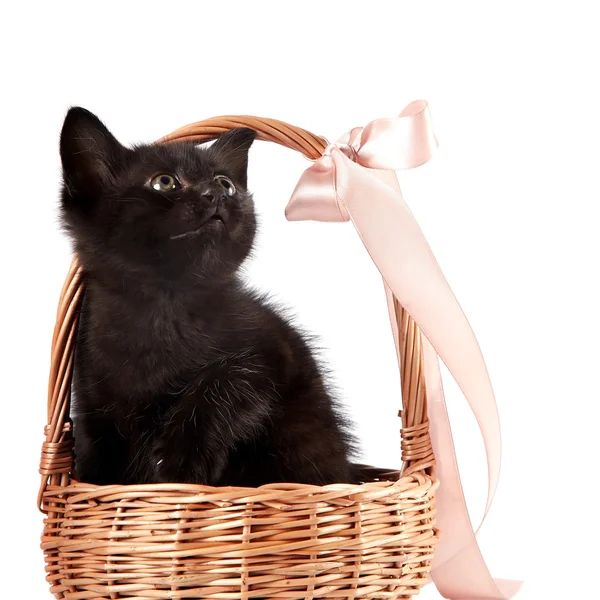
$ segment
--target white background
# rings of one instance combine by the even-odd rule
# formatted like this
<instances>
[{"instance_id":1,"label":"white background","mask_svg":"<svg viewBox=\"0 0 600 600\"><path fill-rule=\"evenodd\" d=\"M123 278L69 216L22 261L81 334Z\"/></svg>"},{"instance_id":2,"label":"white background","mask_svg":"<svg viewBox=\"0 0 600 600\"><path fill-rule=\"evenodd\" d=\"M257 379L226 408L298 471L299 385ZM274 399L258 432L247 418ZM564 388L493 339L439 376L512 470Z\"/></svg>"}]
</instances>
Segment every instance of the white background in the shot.
<instances>
[{"instance_id":1,"label":"white background","mask_svg":"<svg viewBox=\"0 0 600 600\"><path fill-rule=\"evenodd\" d=\"M504 434L503 474L497 500L479 538L485 556L495 576L527 579L519 599L597 598L597 497L598 425L599 241L598 237L600 98L597 86L600 47L593 2L370 2L309 2L113 3L20 2L2 10L0 148L2 299L1 539L2 594L7 598L48 598L39 543L41 516L36 512L37 470L45 416L45 390L56 300L69 263L70 248L56 225L59 182L58 133L68 105L82 105L97 113L123 142L150 141L182 125L218 114L255 114L287 120L333 139L353 126L397 113L413 98L429 100L441 148L426 166L400 175L403 191L480 340L496 388ZM306 161L288 150L260 142L252 151L250 178L263 225L259 248L248 276L290 305L306 327L320 335L343 398L359 427L365 460L383 466L398 465L399 384L380 279L350 226L286 222L282 211ZM465 482L475 521L482 512L485 471L478 432L461 396L449 385L449 403ZM421 597L438 598L430 585Z\"/></svg>"}]
</instances>

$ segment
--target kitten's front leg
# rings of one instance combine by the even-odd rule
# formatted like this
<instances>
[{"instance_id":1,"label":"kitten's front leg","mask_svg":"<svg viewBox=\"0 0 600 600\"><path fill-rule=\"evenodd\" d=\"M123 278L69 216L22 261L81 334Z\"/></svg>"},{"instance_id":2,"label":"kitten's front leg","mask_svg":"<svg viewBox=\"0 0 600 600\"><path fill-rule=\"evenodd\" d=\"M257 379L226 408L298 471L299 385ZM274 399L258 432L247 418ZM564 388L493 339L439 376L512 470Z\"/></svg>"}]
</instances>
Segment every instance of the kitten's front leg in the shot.
<instances>
[{"instance_id":1,"label":"kitten's front leg","mask_svg":"<svg viewBox=\"0 0 600 600\"><path fill-rule=\"evenodd\" d=\"M205 406L194 397L184 396L177 403L165 416L165 420L160 432L156 437L151 457L154 479L158 482L173 482L215 485L225 467L228 451L228 440L217 434L222 427L210 412L205 410Z\"/></svg>"},{"instance_id":2,"label":"kitten's front leg","mask_svg":"<svg viewBox=\"0 0 600 600\"><path fill-rule=\"evenodd\" d=\"M82 415L75 418L75 458L74 475L77 480L98 485L120 484L127 483L127 466L128 448L124 437L119 431L115 421L107 417Z\"/></svg>"},{"instance_id":3,"label":"kitten's front leg","mask_svg":"<svg viewBox=\"0 0 600 600\"><path fill-rule=\"evenodd\" d=\"M242 367L238 370L230 367L226 376L215 377L201 383L194 392L182 395L165 416L160 434L156 438L151 458L156 482L175 482L217 485L227 465L230 452L240 442L254 438L264 425L276 396L272 384L265 386L263 381L239 377L240 372L246 374L248 370Z\"/></svg>"}]
</instances>

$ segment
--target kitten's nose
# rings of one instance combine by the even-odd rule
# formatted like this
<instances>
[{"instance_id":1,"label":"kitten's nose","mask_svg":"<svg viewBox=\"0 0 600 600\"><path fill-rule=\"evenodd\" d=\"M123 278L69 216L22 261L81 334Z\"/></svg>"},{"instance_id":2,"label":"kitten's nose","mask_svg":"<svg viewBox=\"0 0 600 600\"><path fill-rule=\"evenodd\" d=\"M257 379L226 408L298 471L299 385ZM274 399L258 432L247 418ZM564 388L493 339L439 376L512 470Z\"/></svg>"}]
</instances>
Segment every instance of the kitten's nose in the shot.
<instances>
[{"instance_id":1,"label":"kitten's nose","mask_svg":"<svg viewBox=\"0 0 600 600\"><path fill-rule=\"evenodd\" d=\"M223 200L226 196L221 188L210 185L206 185L201 190L201 197L205 200L210 202L214 202L218 199Z\"/></svg>"}]
</instances>

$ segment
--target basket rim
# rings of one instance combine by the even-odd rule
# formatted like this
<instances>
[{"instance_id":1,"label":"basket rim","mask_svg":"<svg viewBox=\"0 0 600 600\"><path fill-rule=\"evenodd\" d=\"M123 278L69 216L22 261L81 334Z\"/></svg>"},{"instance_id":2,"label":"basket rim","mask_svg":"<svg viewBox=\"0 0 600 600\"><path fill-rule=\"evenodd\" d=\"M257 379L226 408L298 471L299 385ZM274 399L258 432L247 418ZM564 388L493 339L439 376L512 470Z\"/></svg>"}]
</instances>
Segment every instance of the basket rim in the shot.
<instances>
[{"instance_id":1,"label":"basket rim","mask_svg":"<svg viewBox=\"0 0 600 600\"><path fill-rule=\"evenodd\" d=\"M105 491L124 489L128 491L147 492L171 492L176 493L203 492L228 493L243 492L251 495L261 492L270 492L279 491L283 493L299 491L305 492L312 490L316 492L333 491L354 491L377 487L384 488L400 487L411 482L432 481L437 481L436 476L420 473L413 473L396 479L367 481L359 484L347 483L342 482L329 484L322 486L310 484L278 482L263 485L256 487L232 486L212 486L200 484L172 483L120 484L111 484L101 485L85 483L70 477L69 486L56 486L48 485L46 491L70 489L70 490Z\"/></svg>"},{"instance_id":2,"label":"basket rim","mask_svg":"<svg viewBox=\"0 0 600 600\"><path fill-rule=\"evenodd\" d=\"M282 511L305 510L307 506L343 506L350 508L362 505L367 502L387 503L391 501L422 501L429 496L433 503L435 493L439 486L439 480L433 475L422 472L416 472L394 480L372 481L359 484L337 483L320 486L291 483L280 483L266 484L255 488L227 486L210 486L194 484L162 483L158 484L100 485L88 484L71 480L67 486L48 485L43 496L43 502L52 506L57 513L46 516L51 520L59 515L58 505L68 506L76 504L80 506L88 504L91 509L97 505L144 502L152 504L172 505L172 511L178 511L184 507L207 505L224 508L238 506L275 506Z\"/></svg>"}]
</instances>

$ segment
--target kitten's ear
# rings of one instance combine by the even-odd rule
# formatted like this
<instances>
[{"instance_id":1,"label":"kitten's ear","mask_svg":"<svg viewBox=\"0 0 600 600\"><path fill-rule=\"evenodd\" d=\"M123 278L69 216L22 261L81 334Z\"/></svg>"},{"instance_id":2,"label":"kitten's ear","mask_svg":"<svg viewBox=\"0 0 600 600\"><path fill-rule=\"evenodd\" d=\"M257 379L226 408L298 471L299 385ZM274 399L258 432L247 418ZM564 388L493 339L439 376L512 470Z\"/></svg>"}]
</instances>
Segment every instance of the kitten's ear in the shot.
<instances>
[{"instance_id":1,"label":"kitten's ear","mask_svg":"<svg viewBox=\"0 0 600 600\"><path fill-rule=\"evenodd\" d=\"M92 113L80 107L73 107L68 111L62 128L60 140L60 152L66 188L70 194L94 195L114 180L114 175L119 165L123 160L127 151L116 139L99 119Z\"/></svg>"},{"instance_id":2,"label":"kitten's ear","mask_svg":"<svg viewBox=\"0 0 600 600\"><path fill-rule=\"evenodd\" d=\"M221 135L210 148L215 153L219 162L226 163L235 179L245 187L247 186L248 151L253 142L257 136L257 132L249 128L235 128L228 132Z\"/></svg>"}]
</instances>

